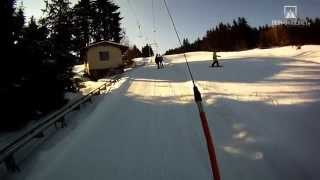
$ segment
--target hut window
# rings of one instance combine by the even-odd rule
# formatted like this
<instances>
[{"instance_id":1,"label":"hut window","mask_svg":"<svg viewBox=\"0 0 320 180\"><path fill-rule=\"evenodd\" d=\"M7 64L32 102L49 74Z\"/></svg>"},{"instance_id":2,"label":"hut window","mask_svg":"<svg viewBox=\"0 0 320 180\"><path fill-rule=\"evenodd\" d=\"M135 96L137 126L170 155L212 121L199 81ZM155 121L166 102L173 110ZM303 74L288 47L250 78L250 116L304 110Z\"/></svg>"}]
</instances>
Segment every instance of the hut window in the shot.
<instances>
[{"instance_id":1,"label":"hut window","mask_svg":"<svg viewBox=\"0 0 320 180\"><path fill-rule=\"evenodd\" d=\"M108 61L109 59L109 52L105 51L101 52L99 52L100 60L103 61Z\"/></svg>"}]
</instances>

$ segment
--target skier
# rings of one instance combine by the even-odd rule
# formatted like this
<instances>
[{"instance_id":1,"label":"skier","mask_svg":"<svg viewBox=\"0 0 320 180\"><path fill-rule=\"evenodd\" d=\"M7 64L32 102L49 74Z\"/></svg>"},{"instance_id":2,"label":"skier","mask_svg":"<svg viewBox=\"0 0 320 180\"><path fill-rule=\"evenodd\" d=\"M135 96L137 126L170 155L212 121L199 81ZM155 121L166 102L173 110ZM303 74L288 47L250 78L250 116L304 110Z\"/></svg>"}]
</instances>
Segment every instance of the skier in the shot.
<instances>
[{"instance_id":1,"label":"skier","mask_svg":"<svg viewBox=\"0 0 320 180\"><path fill-rule=\"evenodd\" d=\"M213 51L213 62L211 66L211 67L215 67L215 64L217 64L217 67L221 67L218 61L218 57L222 57L218 55L217 55L216 51Z\"/></svg>"},{"instance_id":2,"label":"skier","mask_svg":"<svg viewBox=\"0 0 320 180\"><path fill-rule=\"evenodd\" d=\"M157 54L155 57L155 61L157 65L157 69L160 69L160 65L159 62L160 64L159 57Z\"/></svg>"},{"instance_id":3,"label":"skier","mask_svg":"<svg viewBox=\"0 0 320 180\"><path fill-rule=\"evenodd\" d=\"M163 61L164 60L162 56L159 55L159 60L160 68L164 68Z\"/></svg>"}]
</instances>

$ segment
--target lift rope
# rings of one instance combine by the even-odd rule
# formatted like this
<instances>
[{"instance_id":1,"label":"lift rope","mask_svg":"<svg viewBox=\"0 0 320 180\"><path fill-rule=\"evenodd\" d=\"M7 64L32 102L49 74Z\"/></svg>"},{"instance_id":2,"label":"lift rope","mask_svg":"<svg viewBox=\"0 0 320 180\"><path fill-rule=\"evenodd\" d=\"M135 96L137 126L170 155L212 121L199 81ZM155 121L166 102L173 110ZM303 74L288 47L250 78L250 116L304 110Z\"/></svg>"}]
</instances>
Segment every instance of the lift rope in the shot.
<instances>
[{"instance_id":1,"label":"lift rope","mask_svg":"<svg viewBox=\"0 0 320 180\"><path fill-rule=\"evenodd\" d=\"M156 32L155 27L155 11L154 4L154 0L152 0L152 10L153 24L153 33L155 33Z\"/></svg>"},{"instance_id":2,"label":"lift rope","mask_svg":"<svg viewBox=\"0 0 320 180\"><path fill-rule=\"evenodd\" d=\"M156 53L154 54L158 54L159 50L158 44L156 40L156 34L157 30L156 29L156 23L155 8L155 4L154 0L152 0L152 13L153 25L152 30L153 28L153 44L151 45L154 45Z\"/></svg>"},{"instance_id":3,"label":"lift rope","mask_svg":"<svg viewBox=\"0 0 320 180\"><path fill-rule=\"evenodd\" d=\"M127 3L129 8L134 16L136 20L136 24L138 28L139 32L139 33L138 37L142 39L143 39L144 35L145 36L145 40L144 38L146 44L149 44L151 47L151 41L150 43L149 39L145 33L143 33L142 26L142 24L141 24L138 16L131 2L129 1L131 0L126 0Z\"/></svg>"},{"instance_id":4,"label":"lift rope","mask_svg":"<svg viewBox=\"0 0 320 180\"><path fill-rule=\"evenodd\" d=\"M166 1L167 0L163 0L167 11L171 21L176 35L179 43L181 47L184 47L184 54L183 52L184 57L188 70L190 77L192 81L194 87L196 87L193 75L188 62L187 58L185 52L186 54L186 49L182 44L182 42L178 32L174 21L171 13L168 7L168 5Z\"/></svg>"},{"instance_id":5,"label":"lift rope","mask_svg":"<svg viewBox=\"0 0 320 180\"><path fill-rule=\"evenodd\" d=\"M142 36L141 28L141 24L137 15L130 1L128 0L126 0L127 3L132 12L132 13L134 16L135 17L137 26L140 34L138 35L141 36Z\"/></svg>"},{"instance_id":6,"label":"lift rope","mask_svg":"<svg viewBox=\"0 0 320 180\"><path fill-rule=\"evenodd\" d=\"M195 82L192 72L187 59L186 53L186 49L182 44L181 39L177 30L174 20L170 11L167 4L166 0L163 0L164 3L169 16L171 21L176 35L179 42L180 46L184 48L184 53L183 53L186 65L187 65L188 71L193 84L194 97L198 108L202 126L206 140L209 157L211 166L212 174L214 180L221 180L220 173L216 156L216 154L212 137L210 131L208 123L204 109L203 110L202 99L201 94L196 85Z\"/></svg>"}]
</instances>

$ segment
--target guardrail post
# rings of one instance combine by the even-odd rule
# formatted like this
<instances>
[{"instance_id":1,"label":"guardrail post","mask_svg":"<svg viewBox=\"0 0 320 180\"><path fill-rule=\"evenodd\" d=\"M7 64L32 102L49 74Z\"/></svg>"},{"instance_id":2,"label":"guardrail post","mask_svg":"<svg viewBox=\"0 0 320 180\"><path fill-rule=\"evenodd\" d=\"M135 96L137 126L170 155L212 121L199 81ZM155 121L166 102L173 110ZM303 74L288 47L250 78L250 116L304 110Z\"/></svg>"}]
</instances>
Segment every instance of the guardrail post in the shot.
<instances>
[{"instance_id":1,"label":"guardrail post","mask_svg":"<svg viewBox=\"0 0 320 180\"><path fill-rule=\"evenodd\" d=\"M67 125L66 121L65 123L65 118L63 117L59 119L59 120L54 123L56 129L58 129L57 124L58 123L60 123L60 128L65 128Z\"/></svg>"},{"instance_id":2,"label":"guardrail post","mask_svg":"<svg viewBox=\"0 0 320 180\"><path fill-rule=\"evenodd\" d=\"M5 165L6 167L9 172L20 172L20 169L17 164L13 156L13 154L12 154L8 156L4 159Z\"/></svg>"},{"instance_id":3,"label":"guardrail post","mask_svg":"<svg viewBox=\"0 0 320 180\"><path fill-rule=\"evenodd\" d=\"M106 84L104 84L101 88L101 90L106 90Z\"/></svg>"},{"instance_id":4,"label":"guardrail post","mask_svg":"<svg viewBox=\"0 0 320 180\"><path fill-rule=\"evenodd\" d=\"M33 137L38 138L43 138L44 137L44 133L42 132L39 133L35 136Z\"/></svg>"},{"instance_id":5,"label":"guardrail post","mask_svg":"<svg viewBox=\"0 0 320 180\"><path fill-rule=\"evenodd\" d=\"M90 97L84 102L88 102L92 103L92 98Z\"/></svg>"},{"instance_id":6,"label":"guardrail post","mask_svg":"<svg viewBox=\"0 0 320 180\"><path fill-rule=\"evenodd\" d=\"M80 110L80 104L74 109L76 110Z\"/></svg>"}]
</instances>

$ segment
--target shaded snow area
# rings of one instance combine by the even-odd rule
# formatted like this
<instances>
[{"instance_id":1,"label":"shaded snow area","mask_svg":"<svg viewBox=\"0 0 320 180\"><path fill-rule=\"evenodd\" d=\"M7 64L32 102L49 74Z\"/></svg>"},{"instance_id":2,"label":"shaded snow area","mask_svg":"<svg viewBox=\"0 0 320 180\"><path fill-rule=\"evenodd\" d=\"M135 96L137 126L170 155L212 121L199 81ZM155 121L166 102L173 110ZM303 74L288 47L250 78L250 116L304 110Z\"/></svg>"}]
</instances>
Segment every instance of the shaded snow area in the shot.
<instances>
[{"instance_id":1,"label":"shaded snow area","mask_svg":"<svg viewBox=\"0 0 320 180\"><path fill-rule=\"evenodd\" d=\"M158 70L154 64L149 62L144 66L125 73L122 79L113 88L110 94L99 96L92 105L88 105L68 118L69 126L51 135L26 158L19 161L23 172L15 174L4 174L0 179L17 180L99 180L103 179L118 180L130 179L135 180L208 180L212 179L206 146L196 106L193 100L192 86L187 73L182 54L165 57L165 68ZM320 133L320 46L304 46L298 50L293 47L286 47L270 49L219 53L223 68L208 68L212 61L212 52L196 52L187 54L198 86L203 95L204 107L214 139L222 180L320 180L320 158L318 154L320 147L319 141Z\"/></svg>"}]
</instances>

